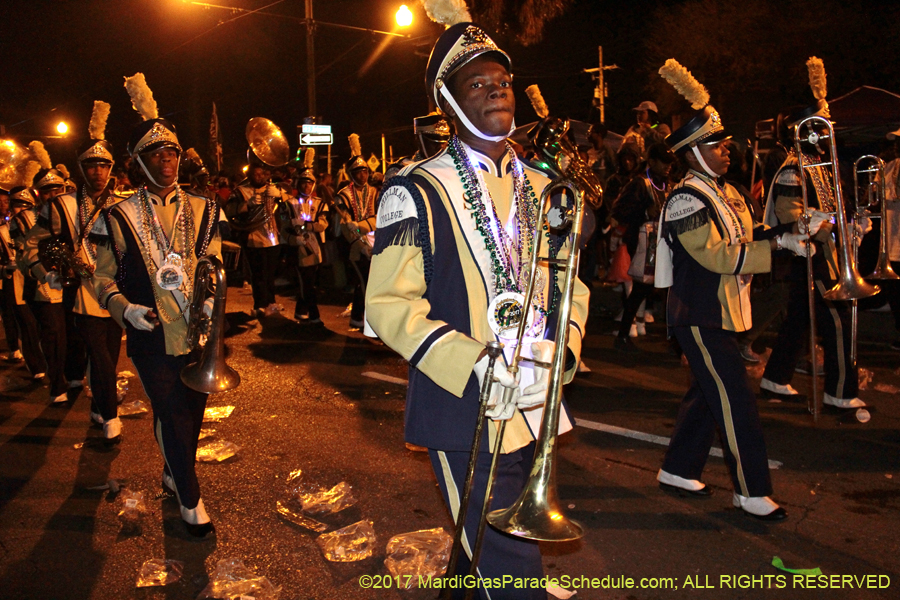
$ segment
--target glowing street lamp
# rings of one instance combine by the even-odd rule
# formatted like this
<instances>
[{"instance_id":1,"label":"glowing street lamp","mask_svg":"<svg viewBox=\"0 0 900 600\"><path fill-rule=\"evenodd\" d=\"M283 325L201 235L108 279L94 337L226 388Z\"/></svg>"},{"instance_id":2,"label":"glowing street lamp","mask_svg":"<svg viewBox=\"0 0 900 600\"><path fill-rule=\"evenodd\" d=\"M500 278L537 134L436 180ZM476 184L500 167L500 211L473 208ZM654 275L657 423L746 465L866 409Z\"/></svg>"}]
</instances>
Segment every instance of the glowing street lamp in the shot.
<instances>
[{"instance_id":1,"label":"glowing street lamp","mask_svg":"<svg viewBox=\"0 0 900 600\"><path fill-rule=\"evenodd\" d=\"M401 5L396 14L395 17L397 25L401 27L409 27L412 23L413 17L412 13L409 8L405 5Z\"/></svg>"},{"instance_id":2,"label":"glowing street lamp","mask_svg":"<svg viewBox=\"0 0 900 600\"><path fill-rule=\"evenodd\" d=\"M62 121L58 123L56 127L56 131L61 135L65 135L68 131L69 127L68 126L65 122Z\"/></svg>"}]
</instances>

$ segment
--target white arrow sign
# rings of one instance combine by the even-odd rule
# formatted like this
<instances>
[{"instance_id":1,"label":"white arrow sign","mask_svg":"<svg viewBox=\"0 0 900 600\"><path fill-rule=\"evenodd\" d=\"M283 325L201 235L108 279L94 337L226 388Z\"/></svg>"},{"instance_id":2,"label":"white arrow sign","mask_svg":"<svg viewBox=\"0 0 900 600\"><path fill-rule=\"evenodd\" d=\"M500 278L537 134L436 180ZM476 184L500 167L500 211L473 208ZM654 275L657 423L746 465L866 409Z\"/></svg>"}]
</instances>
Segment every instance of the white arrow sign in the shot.
<instances>
[{"instance_id":1,"label":"white arrow sign","mask_svg":"<svg viewBox=\"0 0 900 600\"><path fill-rule=\"evenodd\" d=\"M302 133L300 136L300 146L319 145L331 145L333 141L333 136L331 133L325 134L320 134Z\"/></svg>"}]
</instances>

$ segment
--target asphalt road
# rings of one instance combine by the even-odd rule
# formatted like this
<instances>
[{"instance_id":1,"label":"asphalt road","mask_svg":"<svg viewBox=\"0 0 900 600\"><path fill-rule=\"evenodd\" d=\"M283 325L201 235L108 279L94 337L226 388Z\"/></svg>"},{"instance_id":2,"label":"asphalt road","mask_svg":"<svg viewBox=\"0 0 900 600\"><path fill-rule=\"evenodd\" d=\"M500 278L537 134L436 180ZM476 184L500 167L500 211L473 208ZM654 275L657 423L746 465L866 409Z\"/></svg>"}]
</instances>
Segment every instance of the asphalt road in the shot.
<instances>
[{"instance_id":1,"label":"asphalt road","mask_svg":"<svg viewBox=\"0 0 900 600\"><path fill-rule=\"evenodd\" d=\"M405 386L406 364L388 349L349 330L339 302L323 306L324 327L295 324L281 315L250 321L248 291L229 289L229 363L243 375L239 389L210 398L210 406L235 406L230 417L212 424L212 441L231 441L242 448L237 455L220 463L201 463L198 468L205 503L218 529L214 539L196 543L185 534L174 499L157 499L162 464L147 414L125 418L125 441L112 452L99 451L100 430L89 425L89 400L83 392L64 407L48 406L48 389L28 380L24 366L2 364L0 384L21 383L25 387L0 394L0 598L11 599L197 598L219 559L235 557L282 589L281 599L433 599L434 590L365 589L360 578L385 576L385 545L392 535L437 527L451 528L425 454L406 449L402 435ZM579 425L561 440L558 462L559 495L569 515L584 524L587 535L578 542L543 545L546 573L550 577L595 578L599 587L578 589L578 599L781 598L900 598L900 409L897 392L876 391L875 386L900 386L898 354L885 349L893 326L888 313L862 313L860 363L875 375L861 396L877 408L868 424L827 411L815 427L803 404L759 402L770 458L782 465L772 472L776 498L790 513L788 521L770 526L748 518L731 506L731 484L721 458L710 458L704 477L715 493L709 500L682 499L662 492L654 481L665 447L649 439L668 437L689 373L668 350L662 324L650 325L641 356L624 356L611 349L615 293L596 289L584 354L590 373L579 375L566 393ZM288 498L286 476L301 468L303 483L320 486L350 483L358 503L324 520L331 529L363 520L371 521L377 536L374 556L355 563L326 562L311 532L283 520L275 511L276 502ZM128 531L120 521L121 498L96 488L109 480L146 494L148 510L138 531ZM184 578L166 587L134 588L141 563L154 557L184 561ZM773 568L775 555L789 568L820 568L825 575L856 577L807 580ZM137 377L131 377L126 399L144 397ZM640 433L641 439L603 430L610 425ZM805 390L810 378L798 374L793 385ZM135 371L123 353L119 370ZM284 297L285 315L292 314L293 299ZM800 583L831 587L806 590ZM890 587L858 589L867 583ZM623 589L629 577L636 587Z\"/></svg>"}]
</instances>

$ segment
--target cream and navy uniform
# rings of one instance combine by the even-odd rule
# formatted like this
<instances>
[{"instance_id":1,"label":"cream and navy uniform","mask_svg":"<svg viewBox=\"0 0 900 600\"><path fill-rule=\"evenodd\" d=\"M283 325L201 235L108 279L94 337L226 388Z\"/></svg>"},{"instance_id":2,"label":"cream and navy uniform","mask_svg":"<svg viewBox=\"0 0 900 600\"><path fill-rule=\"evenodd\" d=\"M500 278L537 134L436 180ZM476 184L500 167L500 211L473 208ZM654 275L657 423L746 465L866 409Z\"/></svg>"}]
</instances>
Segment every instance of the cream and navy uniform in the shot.
<instances>
[{"instance_id":1,"label":"cream and navy uniform","mask_svg":"<svg viewBox=\"0 0 900 600\"><path fill-rule=\"evenodd\" d=\"M687 357L694 381L682 400L674 432L661 469L688 480L700 480L717 428L720 433L725 460L731 474L735 492L746 497L768 496L772 491L765 446L754 394L749 385L736 334L752 327L749 293L752 274L769 272L772 255L768 239L781 231L754 227L751 213L739 192L722 179L716 180L692 170L668 197L661 216L656 283L657 287L669 287L666 323Z\"/></svg>"},{"instance_id":2,"label":"cream and navy uniform","mask_svg":"<svg viewBox=\"0 0 900 600\"><path fill-rule=\"evenodd\" d=\"M227 210L230 217L254 210L263 210L267 216L265 222L248 233L241 241L251 269L251 282L255 309L265 309L275 302L275 275L280 260L281 246L279 226L276 212L282 210L283 204L290 200L290 195L275 184L269 183L255 189L248 181L236 188L232 193L227 203Z\"/></svg>"},{"instance_id":3,"label":"cream and navy uniform","mask_svg":"<svg viewBox=\"0 0 900 600\"><path fill-rule=\"evenodd\" d=\"M283 242L289 247L297 249L297 264L300 286L294 318L298 319L305 316L312 321L320 318L315 287L318 265L322 263L322 246L325 242L325 233L329 225L329 207L323 200L314 195L308 197L301 195L297 198L292 198L284 205L281 217L281 235Z\"/></svg>"},{"instance_id":4,"label":"cream and navy uniform","mask_svg":"<svg viewBox=\"0 0 900 600\"><path fill-rule=\"evenodd\" d=\"M82 379L84 371L82 367L81 376L77 376L75 367L67 368L67 324L63 302L63 291L51 288L48 283L34 278L31 269L31 261L27 260L26 241L28 234L40 219L41 208L37 207L23 210L14 216L10 223L10 234L16 249L18 267L24 276L23 291L23 300L30 308L38 324L41 348L47 363L47 375L51 399L67 393L69 379Z\"/></svg>"},{"instance_id":5,"label":"cream and navy uniform","mask_svg":"<svg viewBox=\"0 0 900 600\"><path fill-rule=\"evenodd\" d=\"M887 229L889 237L889 259L894 272L900 274L900 157L891 161L885 165L885 206L888 224ZM896 280L884 280L878 282L887 295L894 318L895 330L900 334L900 282ZM885 225L882 223L882 236L885 231ZM899 342L894 342L896 346Z\"/></svg>"},{"instance_id":6,"label":"cream and navy uniform","mask_svg":"<svg viewBox=\"0 0 900 600\"><path fill-rule=\"evenodd\" d=\"M479 232L459 174L447 149L430 158L405 168L386 182L380 197L373 255L366 297L366 320L381 339L410 363L405 416L405 441L428 448L438 483L454 518L457 514L479 409L479 390L473 367L488 341L496 339L488 323L488 307L496 293L492 284L492 264L486 242ZM493 508L507 507L515 501L530 471L540 410L517 412L507 425L493 497ZM488 526L478 572L485 578L505 574L517 577L541 576L540 550L534 542L503 535ZM495 203L499 219L505 223L514 203L514 173L508 153L499 164L469 148L474 168L479 170ZM569 338L570 359L564 381L572 379L580 352L588 306L589 290L576 278ZM472 507L481 507L496 423L488 422L472 493ZM524 166L524 176L537 198L549 180L541 173ZM546 308L554 296L555 281L547 268L542 267L546 284L538 296ZM463 548L473 541L479 510L469 509ZM552 306L543 338L553 339L557 305ZM554 247L564 257L567 247L558 248L562 241L554 235L542 248ZM562 410L561 432L572 427L566 410ZM467 558L462 555L458 572L468 572ZM523 589L517 598L532 598Z\"/></svg>"},{"instance_id":7,"label":"cream and navy uniform","mask_svg":"<svg viewBox=\"0 0 900 600\"><path fill-rule=\"evenodd\" d=\"M858 396L858 369L851 359L851 303L826 301L821 295L835 285L839 272L832 224L825 223L813 239L816 249L813 262L817 332L822 337L825 365L825 393L839 399L852 399ZM790 265L788 309L763 377L779 385L789 384L809 338L810 317L805 257L794 257ZM773 180L766 207L766 224L796 224L803 212L803 202L800 171L795 149L791 151ZM808 203L811 209L832 212L836 204L829 170L822 167L807 168ZM804 162L818 162L813 157L807 157Z\"/></svg>"},{"instance_id":8,"label":"cream and navy uniform","mask_svg":"<svg viewBox=\"0 0 900 600\"><path fill-rule=\"evenodd\" d=\"M100 305L91 278L82 278L77 285L63 289L67 323L71 323L76 335L67 335L68 349L67 360L90 358L90 382L92 394L92 413L99 414L105 420L115 419L117 415L117 367L123 330ZM41 282L48 272L38 255L40 241L54 237L61 238L73 253L90 269L96 268L96 240L89 235L103 208L108 208L122 198L103 193L95 203L83 187L75 193L58 196L45 205L41 217L29 233L26 243L26 254L33 276ZM80 343L73 345L73 337Z\"/></svg>"},{"instance_id":9,"label":"cream and navy uniform","mask_svg":"<svg viewBox=\"0 0 900 600\"><path fill-rule=\"evenodd\" d=\"M221 256L220 217L218 205L210 199L175 190L163 199L141 187L137 192L103 212L103 217L95 223L92 233L98 240L96 269L93 280L99 302L127 332L126 350L136 369L153 408L155 436L165 461L165 472L172 476L181 505L192 509L200 501L200 489L194 466L198 440L208 395L186 387L180 377L181 370L190 362L187 336L190 298L183 288L170 291L161 288L150 272L161 266L165 251L153 240L147 246L147 234L140 195L144 194L153 205L163 231L174 241L173 251L182 255L186 286L193 283L194 269L199 259L207 255ZM124 318L124 311L130 303L151 307L161 323L151 331L140 331ZM192 246L184 249L181 236L174 234L176 220L186 208L190 208L194 229Z\"/></svg>"},{"instance_id":10,"label":"cream and navy uniform","mask_svg":"<svg viewBox=\"0 0 900 600\"><path fill-rule=\"evenodd\" d=\"M361 188L352 181L339 191L335 199L336 208L342 215L342 231L344 238L349 244L349 259L358 277L358 282L354 292L350 318L354 321L363 321L365 310L366 283L369 276L370 256L376 225L376 188L367 184Z\"/></svg>"}]
</instances>

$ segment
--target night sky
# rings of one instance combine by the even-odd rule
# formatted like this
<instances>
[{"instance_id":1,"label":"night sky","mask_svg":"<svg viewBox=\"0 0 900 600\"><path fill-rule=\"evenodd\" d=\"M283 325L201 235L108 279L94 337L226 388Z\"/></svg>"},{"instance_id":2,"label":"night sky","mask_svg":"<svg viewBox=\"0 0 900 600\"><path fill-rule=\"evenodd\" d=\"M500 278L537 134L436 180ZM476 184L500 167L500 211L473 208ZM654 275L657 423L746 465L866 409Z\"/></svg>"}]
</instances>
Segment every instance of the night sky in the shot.
<instances>
[{"instance_id":1,"label":"night sky","mask_svg":"<svg viewBox=\"0 0 900 600\"><path fill-rule=\"evenodd\" d=\"M123 87L123 77L141 70L152 88L162 114L177 124L183 147L194 146L206 158L212 101L217 103L227 163L236 166L246 149L242 131L249 118L263 115L280 126L296 149L296 127L307 114L305 33L299 22L255 14L227 23L236 16L231 11L196 7L177 0L41 0L4 2L3 92L0 96L0 125L23 143L35 136L52 134L55 123L64 119L72 128L68 140L47 140L53 160L71 163L77 145L84 140L93 100L105 100L113 106L106 135L122 153L130 129L139 120ZM780 107L808 101L804 60L814 54L824 58L829 78L829 97L836 97L865 83L900 92L898 35L889 28L899 18L897 3L822 0L818 3L767 0L680 2L580 0L561 18L547 25L544 42L525 48L500 33L494 37L512 56L518 102L517 121L521 125L535 119L523 91L528 84L539 83L551 112L584 119L589 116L594 83L581 69L597 65L597 46L603 44L606 62L623 68L606 72L609 91L607 122L613 131L624 132L632 120L631 108L647 97L657 100L663 115L682 108L653 72L669 55L678 58L710 89L712 100L729 125L748 136L755 120L773 117ZM347 158L347 135L353 131L361 135L364 153L380 152L380 132L385 131L396 156L413 152L412 130L399 130L428 110L423 81L428 52L442 28L429 21L416 2L408 2L415 15L410 41L396 39L366 74L358 70L384 37L320 26L316 39L317 96L319 117L334 128L336 157ZM314 0L316 19L390 31L398 0ZM303 0L285 0L267 10L302 18ZM222 4L259 9L273 0L221 0Z\"/></svg>"}]
</instances>

